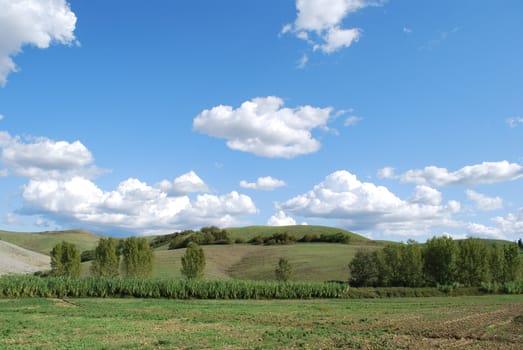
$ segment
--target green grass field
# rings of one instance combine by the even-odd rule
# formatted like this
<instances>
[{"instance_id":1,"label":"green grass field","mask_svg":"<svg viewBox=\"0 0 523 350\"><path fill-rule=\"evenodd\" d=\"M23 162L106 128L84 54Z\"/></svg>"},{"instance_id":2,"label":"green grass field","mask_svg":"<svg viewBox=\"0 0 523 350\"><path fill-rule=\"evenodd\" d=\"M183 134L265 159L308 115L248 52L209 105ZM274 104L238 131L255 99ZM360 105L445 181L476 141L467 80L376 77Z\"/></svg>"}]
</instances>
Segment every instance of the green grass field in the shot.
<instances>
[{"instance_id":1,"label":"green grass field","mask_svg":"<svg viewBox=\"0 0 523 350\"><path fill-rule=\"evenodd\" d=\"M432 348L501 349L520 349L523 342L523 296L496 296L479 297L354 300L234 301L199 300L183 301L160 299L16 299L0 300L0 348L5 349L337 349L428 349Z\"/></svg>"},{"instance_id":2,"label":"green grass field","mask_svg":"<svg viewBox=\"0 0 523 350\"><path fill-rule=\"evenodd\" d=\"M47 232L37 233L25 233L0 231L0 240L2 240L19 246L23 248L44 254L49 255L53 247L57 244L66 241L77 245L80 251L94 249L98 243L101 236L82 230L70 230L66 231Z\"/></svg>"}]
</instances>

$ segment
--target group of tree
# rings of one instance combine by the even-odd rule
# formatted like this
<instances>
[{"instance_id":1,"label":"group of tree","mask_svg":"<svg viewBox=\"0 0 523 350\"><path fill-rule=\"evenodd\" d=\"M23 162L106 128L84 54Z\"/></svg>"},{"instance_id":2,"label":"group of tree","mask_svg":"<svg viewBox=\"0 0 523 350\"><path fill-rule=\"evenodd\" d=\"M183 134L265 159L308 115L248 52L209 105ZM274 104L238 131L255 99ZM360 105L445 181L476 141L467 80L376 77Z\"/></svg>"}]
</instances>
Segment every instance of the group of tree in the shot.
<instances>
[{"instance_id":1,"label":"group of tree","mask_svg":"<svg viewBox=\"0 0 523 350\"><path fill-rule=\"evenodd\" d=\"M201 228L200 231L187 230L172 234L165 238L155 239L151 242L151 245L156 247L164 244L169 243L168 250L175 249L187 248L191 242L200 245L232 244L233 240L228 232L215 226L210 226Z\"/></svg>"},{"instance_id":2,"label":"group of tree","mask_svg":"<svg viewBox=\"0 0 523 350\"><path fill-rule=\"evenodd\" d=\"M92 256L91 275L98 277L118 276L122 270L124 276L148 276L152 271L154 259L153 251L146 239L142 238L131 237L118 242L113 238L101 238L96 248L90 252ZM77 277L80 275L82 258L78 248L73 244L65 241L56 245L50 253L51 259L51 270L50 274L54 276Z\"/></svg>"},{"instance_id":3,"label":"group of tree","mask_svg":"<svg viewBox=\"0 0 523 350\"><path fill-rule=\"evenodd\" d=\"M295 235L285 232L280 233L275 233L269 236L257 236L249 240L249 243L257 245L284 245L296 243L336 243L349 244L352 238L347 234L342 232L338 232L334 234L320 234L319 236L315 234L306 234L302 237L298 239Z\"/></svg>"},{"instance_id":4,"label":"group of tree","mask_svg":"<svg viewBox=\"0 0 523 350\"><path fill-rule=\"evenodd\" d=\"M495 282L502 283L516 280L523 275L523 257L517 244L491 244L481 239L471 238L457 241L447 237L433 237L424 246L411 240L406 244L390 244L381 250L369 251L358 251L349 265L350 271L350 283L354 286L390 286L413 287L444 285L458 283L467 286L478 286L483 282Z\"/></svg>"}]
</instances>

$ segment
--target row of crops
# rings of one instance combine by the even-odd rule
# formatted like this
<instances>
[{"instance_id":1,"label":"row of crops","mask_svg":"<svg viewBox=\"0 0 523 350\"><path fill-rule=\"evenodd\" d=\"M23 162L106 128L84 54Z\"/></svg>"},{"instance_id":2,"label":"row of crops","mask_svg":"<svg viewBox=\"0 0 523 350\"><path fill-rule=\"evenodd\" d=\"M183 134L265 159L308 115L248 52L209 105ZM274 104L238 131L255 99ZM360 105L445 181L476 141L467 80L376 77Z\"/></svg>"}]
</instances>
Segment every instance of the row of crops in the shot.
<instances>
[{"instance_id":1,"label":"row of crops","mask_svg":"<svg viewBox=\"0 0 523 350\"><path fill-rule=\"evenodd\" d=\"M284 299L333 298L346 297L348 290L348 286L340 283L305 282L296 282L282 283L266 281L216 280L174 280L139 278L76 278L54 277L42 278L34 276L2 276L0 280L0 297L10 298L15 297L123 297L191 299Z\"/></svg>"}]
</instances>

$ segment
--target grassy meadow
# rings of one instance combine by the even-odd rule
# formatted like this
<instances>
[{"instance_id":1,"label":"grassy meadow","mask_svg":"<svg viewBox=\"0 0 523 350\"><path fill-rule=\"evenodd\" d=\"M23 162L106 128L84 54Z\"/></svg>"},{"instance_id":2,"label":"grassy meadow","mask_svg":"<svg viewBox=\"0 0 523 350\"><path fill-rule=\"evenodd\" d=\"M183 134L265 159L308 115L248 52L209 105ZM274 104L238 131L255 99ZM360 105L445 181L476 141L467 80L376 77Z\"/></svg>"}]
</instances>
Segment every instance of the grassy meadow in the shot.
<instances>
[{"instance_id":1,"label":"grassy meadow","mask_svg":"<svg viewBox=\"0 0 523 350\"><path fill-rule=\"evenodd\" d=\"M9 349L240 349L424 349L432 348L503 349L520 349L523 342L523 296L496 295L476 297L352 300L263 300L245 301L141 299L128 298L112 299L0 299L0 348Z\"/></svg>"}]
</instances>

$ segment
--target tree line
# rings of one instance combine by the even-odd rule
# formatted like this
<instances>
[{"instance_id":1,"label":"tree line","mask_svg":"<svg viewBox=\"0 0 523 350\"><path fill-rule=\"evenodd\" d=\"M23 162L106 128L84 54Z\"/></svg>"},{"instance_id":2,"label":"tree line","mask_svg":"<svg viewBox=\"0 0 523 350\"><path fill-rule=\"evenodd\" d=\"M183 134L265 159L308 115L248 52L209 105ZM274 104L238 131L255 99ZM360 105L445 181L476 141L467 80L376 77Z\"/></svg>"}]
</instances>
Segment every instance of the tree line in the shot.
<instances>
[{"instance_id":1,"label":"tree line","mask_svg":"<svg viewBox=\"0 0 523 350\"><path fill-rule=\"evenodd\" d=\"M457 284L465 286L479 286L485 282L505 283L517 280L523 275L523 259L518 244L490 244L480 239L472 238L456 241L448 237L434 237L422 245L413 241L409 241L405 244L389 244L379 251L358 251L349 265L350 273L350 281L351 286L392 287L420 287Z\"/></svg>"}]
</instances>

